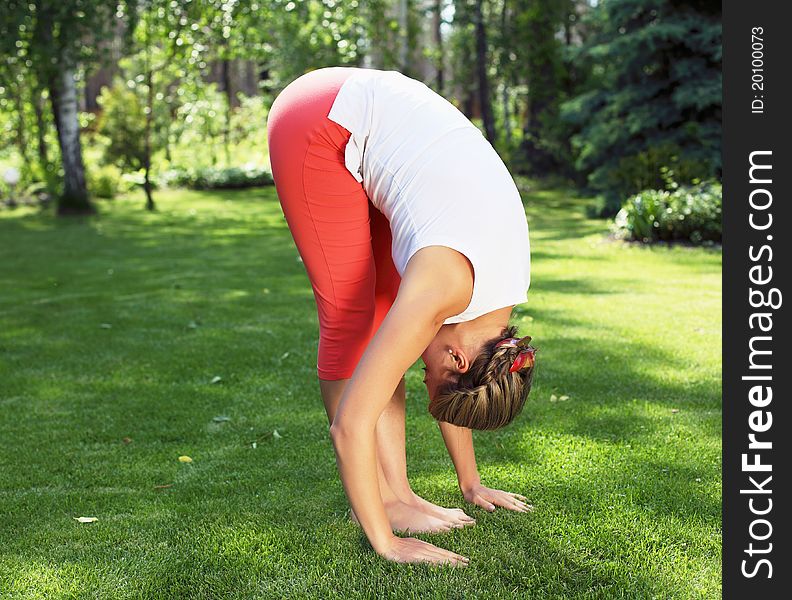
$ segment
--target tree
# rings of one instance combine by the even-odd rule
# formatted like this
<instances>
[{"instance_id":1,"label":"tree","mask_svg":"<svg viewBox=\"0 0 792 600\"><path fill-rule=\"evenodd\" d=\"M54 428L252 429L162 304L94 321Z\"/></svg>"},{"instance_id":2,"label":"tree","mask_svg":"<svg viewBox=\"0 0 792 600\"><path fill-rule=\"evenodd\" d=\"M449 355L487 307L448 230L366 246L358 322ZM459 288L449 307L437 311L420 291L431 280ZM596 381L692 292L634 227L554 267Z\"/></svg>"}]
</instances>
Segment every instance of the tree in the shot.
<instances>
[{"instance_id":1,"label":"tree","mask_svg":"<svg viewBox=\"0 0 792 600\"><path fill-rule=\"evenodd\" d=\"M295 0L290 2L273 4L264 19L258 11L251 11L250 16L240 20L244 23L254 23L253 39L260 40L257 57L267 64L269 73L277 82L275 87L281 87L307 71L326 66L341 65L358 65L363 55L369 51L367 29L370 25L366 21L367 16L380 8L384 0L372 0L359 7L357 0L350 2L311 0Z\"/></svg>"},{"instance_id":2,"label":"tree","mask_svg":"<svg viewBox=\"0 0 792 600\"><path fill-rule=\"evenodd\" d=\"M436 90L440 95L444 94L445 83L444 50L442 26L444 22L443 17L444 0L433 0L432 13L432 24L433 36L435 47L431 53L437 73L436 84Z\"/></svg>"},{"instance_id":3,"label":"tree","mask_svg":"<svg viewBox=\"0 0 792 600\"><path fill-rule=\"evenodd\" d=\"M564 117L580 126L580 131L572 139L577 155L576 167L586 174L590 187L604 192L612 210L617 209L624 197L643 189L664 187L669 166L680 184L720 175L721 87L721 36L720 3L711 1L681 2L674 0L607 0L585 18L593 33L574 55L580 65L588 65L592 73L585 90L562 107Z\"/></svg>"},{"instance_id":4,"label":"tree","mask_svg":"<svg viewBox=\"0 0 792 600\"><path fill-rule=\"evenodd\" d=\"M482 7L483 0L475 0L474 9L474 15L476 46L476 67L477 83L482 121L487 139L494 145L496 139L495 126L490 95L490 90L488 77L487 40Z\"/></svg>"},{"instance_id":5,"label":"tree","mask_svg":"<svg viewBox=\"0 0 792 600\"><path fill-rule=\"evenodd\" d=\"M475 54L476 50L475 29L474 17L468 0L453 0L453 28L448 40L452 76L451 86L461 91L460 110L469 118L473 118L476 111L477 90L475 69L476 65Z\"/></svg>"},{"instance_id":6,"label":"tree","mask_svg":"<svg viewBox=\"0 0 792 600\"><path fill-rule=\"evenodd\" d=\"M165 104L158 103L152 111L148 111L148 86L144 84L139 86L131 79L123 77L128 71L129 58L121 61L121 73L110 87L104 87L97 101L102 109L97 130L108 140L104 150L104 161L116 165L125 170L140 171L147 173L151 166L151 154L164 145L165 124L170 118ZM155 206L151 193L151 180L144 175L144 188L148 210L154 210Z\"/></svg>"},{"instance_id":7,"label":"tree","mask_svg":"<svg viewBox=\"0 0 792 600\"><path fill-rule=\"evenodd\" d=\"M36 68L37 75L47 85L55 123L63 168L63 192L58 200L58 214L91 213L95 210L90 201L85 183L85 169L83 165L79 122L77 116L77 86L74 75L83 66L97 60L97 49L101 48L101 40L114 35L120 12L123 16L124 3L117 5L97 0L35 0L27 5L35 22L31 37L27 40Z\"/></svg>"},{"instance_id":8,"label":"tree","mask_svg":"<svg viewBox=\"0 0 792 600\"><path fill-rule=\"evenodd\" d=\"M170 91L182 81L197 75L206 67L203 57L205 50L203 45L196 43L198 38L205 35L207 14L211 14L214 5L199 3L181 3L168 0L140 0L135 27L130 33L131 47L135 52L125 62L123 70L129 75L131 93L128 107L111 104L107 107L111 112L103 122L103 129L112 139L107 155L109 159L143 172L143 187L146 198L146 210L155 211L152 180L153 156L159 148L168 148L170 122L175 114L175 101ZM137 143L119 136L120 127L108 126L108 123L125 124L137 138ZM115 96L123 95L123 90L115 89Z\"/></svg>"},{"instance_id":9,"label":"tree","mask_svg":"<svg viewBox=\"0 0 792 600\"><path fill-rule=\"evenodd\" d=\"M556 36L565 14L565 3L554 0L515 0L514 30L515 52L522 65L523 76L527 84L527 98L521 146L521 153L527 173L542 174L557 171L560 165L559 154L560 137L553 131L558 119L559 107L562 97L564 71L562 63L560 42Z\"/></svg>"},{"instance_id":10,"label":"tree","mask_svg":"<svg viewBox=\"0 0 792 600\"><path fill-rule=\"evenodd\" d=\"M98 0L31 0L27 1L7 0L0 5L0 21L12 25L2 32L5 39L2 47L8 64L8 45L13 42L17 56L25 56L25 68L32 68L36 85L32 103L40 109L41 87L48 89L53 119L56 127L63 171L63 189L58 201L58 214L90 213L95 210L89 198L86 186L77 109L77 73L99 59L101 40L115 34L117 24L131 14L128 9L133 0L121 0L117 3L109 3ZM39 130L39 156L46 160L47 152L42 129L44 122L43 115L36 111Z\"/></svg>"},{"instance_id":11,"label":"tree","mask_svg":"<svg viewBox=\"0 0 792 600\"><path fill-rule=\"evenodd\" d=\"M11 107L11 120L9 133L23 161L23 165L29 165L31 161L28 155L28 142L27 137L28 127L25 108L26 102L25 94L28 81L26 76L25 59L27 51L17 49L16 42L16 32L21 28L26 26L27 16L17 3L11 2L0 15L0 54L4 58L0 63L0 96L3 107L10 103Z\"/></svg>"}]
</instances>

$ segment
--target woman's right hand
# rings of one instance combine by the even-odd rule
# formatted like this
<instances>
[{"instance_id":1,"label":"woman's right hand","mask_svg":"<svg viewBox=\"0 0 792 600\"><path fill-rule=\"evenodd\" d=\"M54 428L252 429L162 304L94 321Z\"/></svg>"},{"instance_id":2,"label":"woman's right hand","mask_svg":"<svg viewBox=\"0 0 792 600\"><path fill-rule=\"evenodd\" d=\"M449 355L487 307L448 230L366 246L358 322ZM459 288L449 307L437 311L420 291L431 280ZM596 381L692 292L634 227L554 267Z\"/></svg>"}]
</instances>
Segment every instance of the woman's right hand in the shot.
<instances>
[{"instance_id":1,"label":"woman's right hand","mask_svg":"<svg viewBox=\"0 0 792 600\"><path fill-rule=\"evenodd\" d=\"M427 562L433 564L450 564L454 566L467 566L469 562L468 558L447 550L438 547L416 538L403 538L394 536L389 547L382 551L378 551L379 555L388 560L400 563L416 563Z\"/></svg>"}]
</instances>

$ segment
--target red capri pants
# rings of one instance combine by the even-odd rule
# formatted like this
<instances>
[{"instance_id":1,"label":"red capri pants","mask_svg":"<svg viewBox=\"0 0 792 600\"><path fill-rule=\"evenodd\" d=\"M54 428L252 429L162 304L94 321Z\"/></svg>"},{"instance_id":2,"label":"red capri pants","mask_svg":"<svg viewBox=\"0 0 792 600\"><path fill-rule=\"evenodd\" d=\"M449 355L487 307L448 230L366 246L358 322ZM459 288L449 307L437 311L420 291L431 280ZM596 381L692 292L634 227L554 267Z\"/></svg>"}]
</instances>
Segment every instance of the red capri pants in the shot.
<instances>
[{"instance_id":1,"label":"red capri pants","mask_svg":"<svg viewBox=\"0 0 792 600\"><path fill-rule=\"evenodd\" d=\"M268 116L267 131L272 172L282 209L313 288L320 329L317 363L318 378L329 380L350 378L363 353L394 301L400 284L400 277L393 263L391 253L391 233L388 220L369 200L363 187L345 167L345 147L351 132L326 118L343 81L355 72L355 68L327 67L306 73L290 83L275 99Z\"/></svg>"}]
</instances>

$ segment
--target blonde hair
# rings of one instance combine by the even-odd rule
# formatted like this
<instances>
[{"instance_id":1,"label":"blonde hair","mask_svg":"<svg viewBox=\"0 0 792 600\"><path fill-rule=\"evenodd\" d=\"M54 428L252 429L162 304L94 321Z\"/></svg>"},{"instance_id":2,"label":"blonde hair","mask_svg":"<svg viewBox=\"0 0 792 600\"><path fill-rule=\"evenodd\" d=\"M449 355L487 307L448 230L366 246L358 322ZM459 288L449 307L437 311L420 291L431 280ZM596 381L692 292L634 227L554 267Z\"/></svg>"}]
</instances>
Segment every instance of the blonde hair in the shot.
<instances>
[{"instance_id":1,"label":"blonde hair","mask_svg":"<svg viewBox=\"0 0 792 600\"><path fill-rule=\"evenodd\" d=\"M497 343L506 339L516 337L517 327L512 325L506 327L502 336L486 341L466 372L460 374L458 379L442 385L438 390L435 399L429 403L429 411L435 419L463 427L480 430L493 430L508 425L521 411L532 385L535 364L509 373L510 367L522 348L508 345L496 348Z\"/></svg>"}]
</instances>

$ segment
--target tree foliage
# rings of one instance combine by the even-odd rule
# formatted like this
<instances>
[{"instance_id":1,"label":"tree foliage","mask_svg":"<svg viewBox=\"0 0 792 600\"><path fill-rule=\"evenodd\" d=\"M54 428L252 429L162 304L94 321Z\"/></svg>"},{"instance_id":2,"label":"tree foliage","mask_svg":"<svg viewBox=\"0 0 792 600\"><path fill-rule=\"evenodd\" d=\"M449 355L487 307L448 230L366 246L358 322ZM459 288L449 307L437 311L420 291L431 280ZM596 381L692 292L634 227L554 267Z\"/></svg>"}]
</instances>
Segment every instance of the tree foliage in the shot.
<instances>
[{"instance_id":1,"label":"tree foliage","mask_svg":"<svg viewBox=\"0 0 792 600\"><path fill-rule=\"evenodd\" d=\"M0 7L0 161L21 167L25 183L46 180L60 194L80 183L81 139L86 142L91 162L100 159L129 170L145 172L148 207L153 208L150 179L171 168L234 167L233 161L251 163L246 151L233 150L264 129L267 107L281 89L301 74L321 66L346 65L398 70L435 88L480 126L513 170L538 176L556 174L604 194L614 210L623 199L642 189L664 186L663 169L670 169L679 183L720 176L721 62L720 3L705 0L369 0L5 0ZM98 134L89 129L61 128L63 87L73 96L101 69L109 74L98 118ZM231 82L234 66L245 62L257 77L253 98L240 95ZM186 158L180 147L191 146L194 156Z\"/></svg>"},{"instance_id":2,"label":"tree foliage","mask_svg":"<svg viewBox=\"0 0 792 600\"><path fill-rule=\"evenodd\" d=\"M661 167L674 163L677 181L688 183L693 179L720 176L721 82L721 29L719 3L709 2L688 3L665 0L605 0L597 9L589 12L586 17L593 33L587 41L572 51L575 60L591 73L582 93L561 106L563 116L580 129L571 139L576 152L575 168L588 175L588 182L595 189L604 191L612 200L610 206L617 206L623 197L647 188L663 187Z\"/></svg>"}]
</instances>

